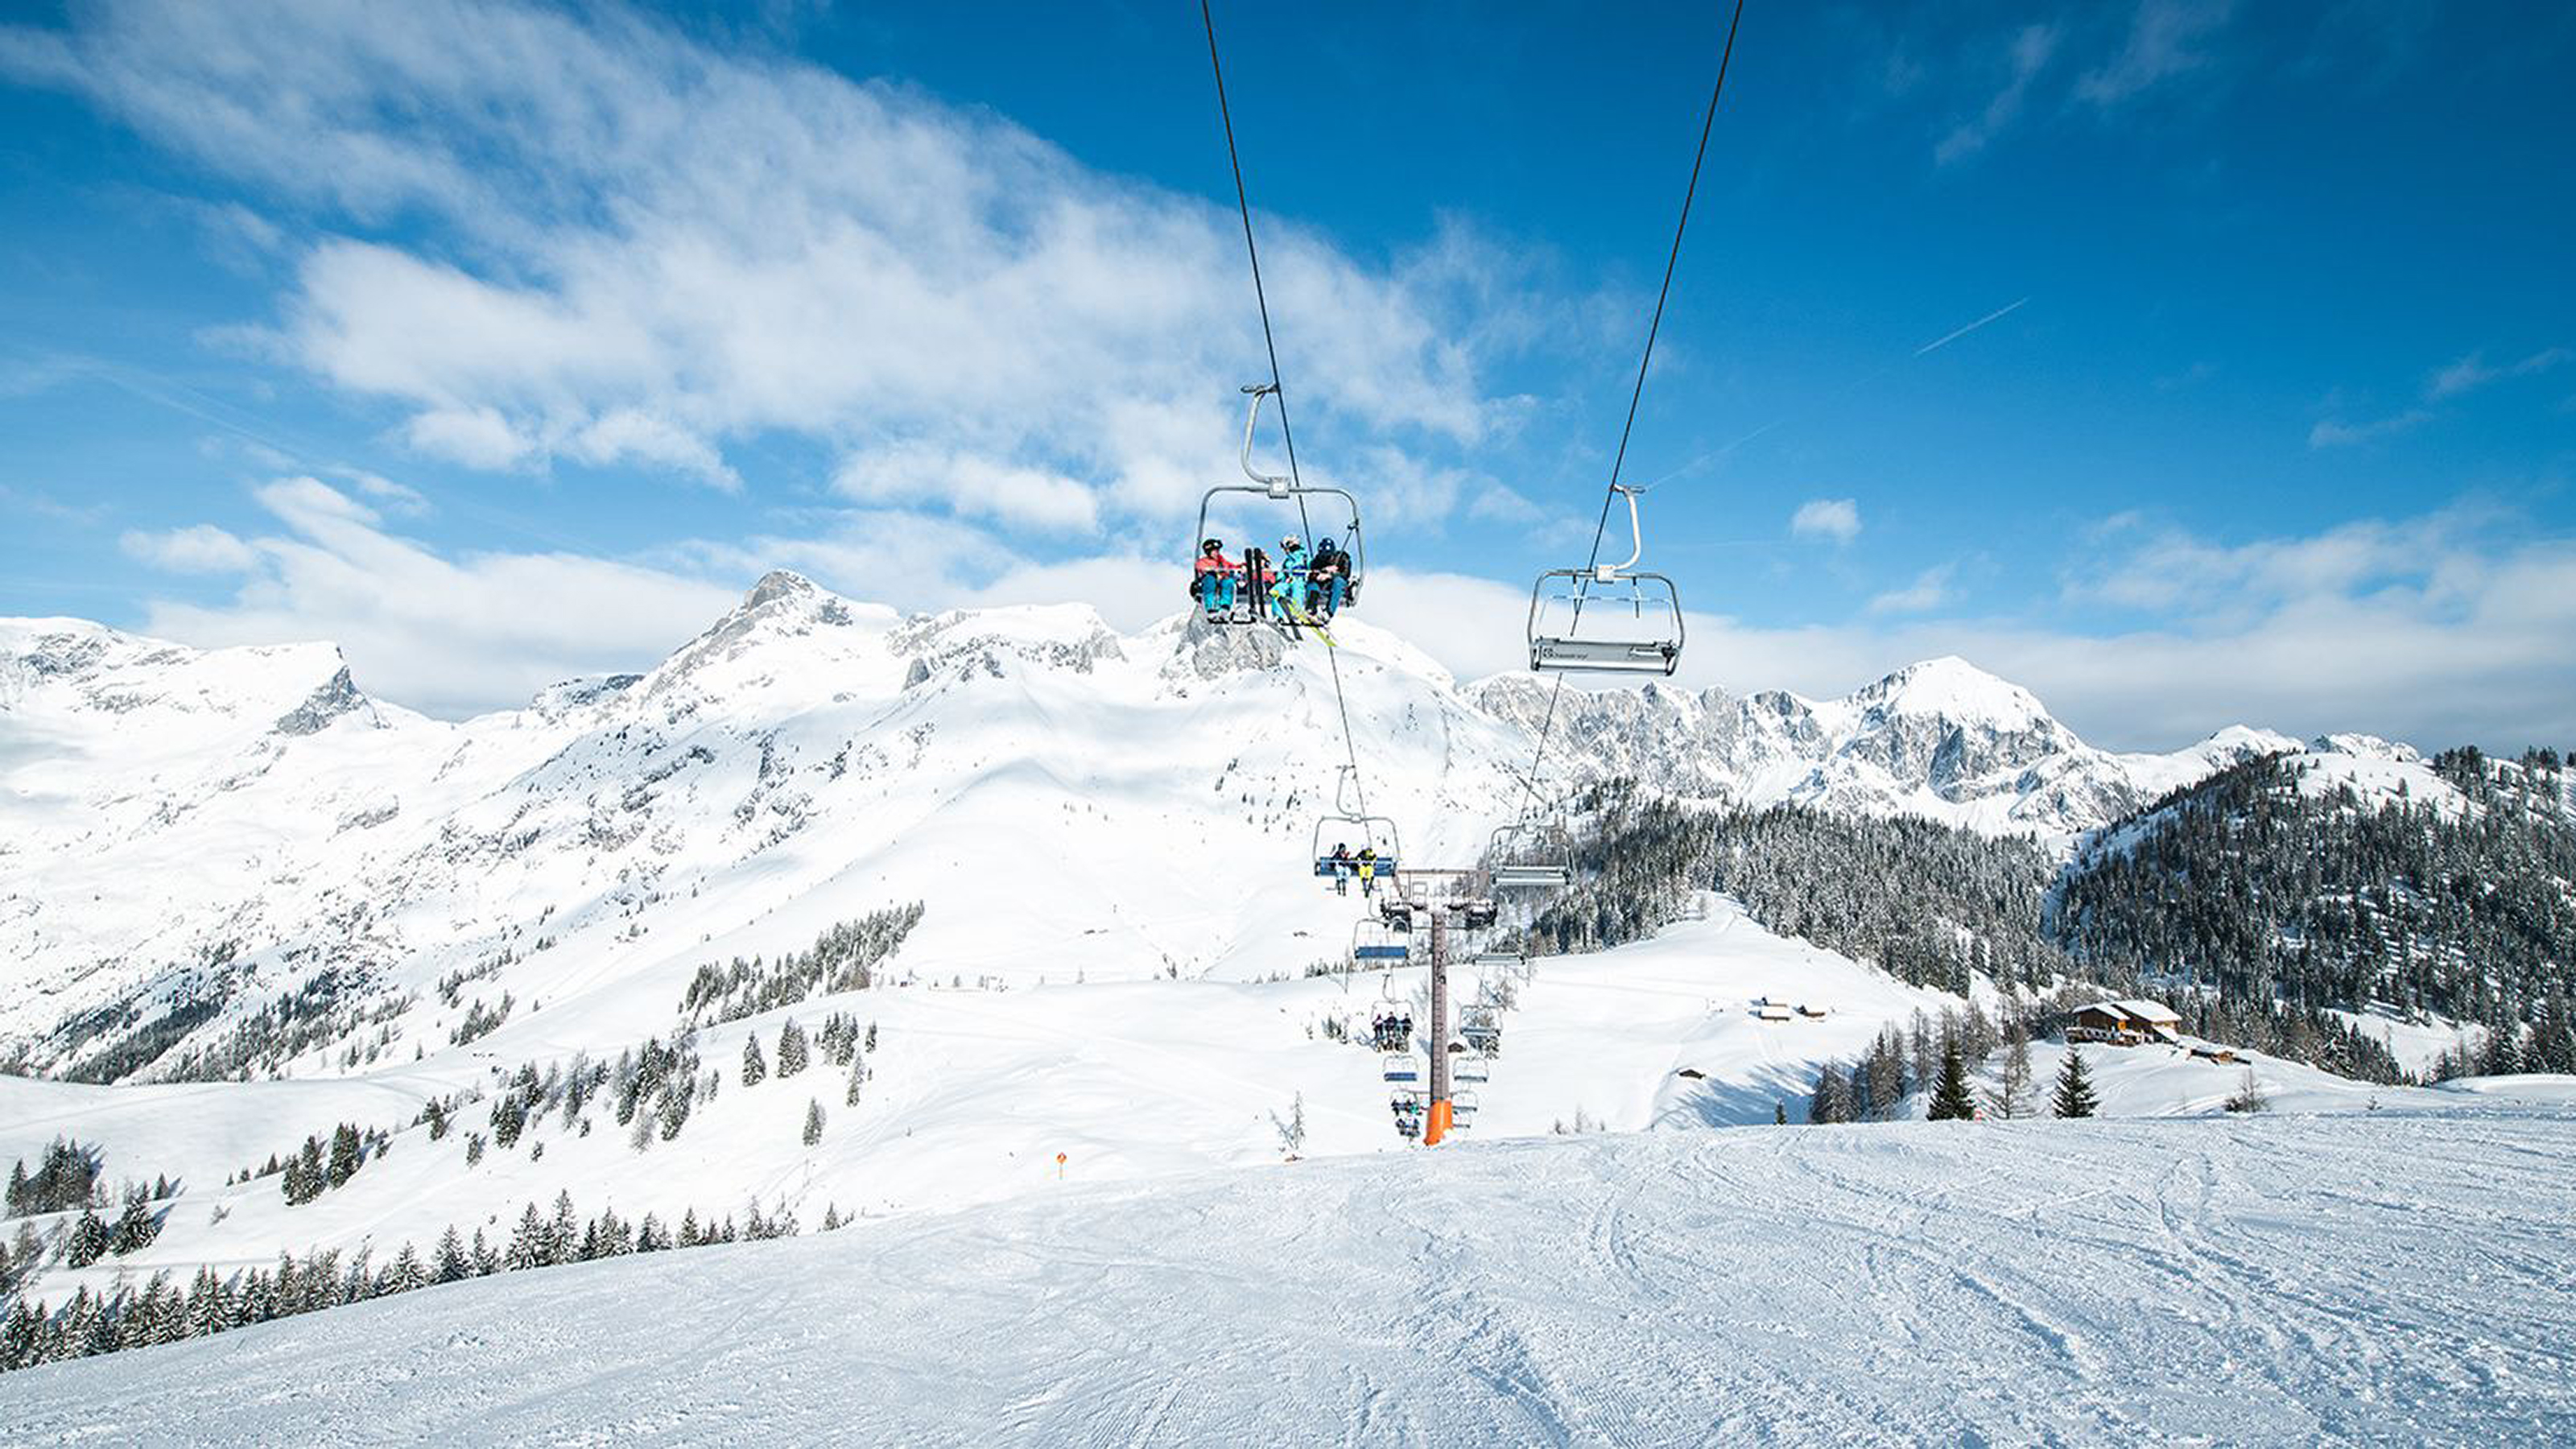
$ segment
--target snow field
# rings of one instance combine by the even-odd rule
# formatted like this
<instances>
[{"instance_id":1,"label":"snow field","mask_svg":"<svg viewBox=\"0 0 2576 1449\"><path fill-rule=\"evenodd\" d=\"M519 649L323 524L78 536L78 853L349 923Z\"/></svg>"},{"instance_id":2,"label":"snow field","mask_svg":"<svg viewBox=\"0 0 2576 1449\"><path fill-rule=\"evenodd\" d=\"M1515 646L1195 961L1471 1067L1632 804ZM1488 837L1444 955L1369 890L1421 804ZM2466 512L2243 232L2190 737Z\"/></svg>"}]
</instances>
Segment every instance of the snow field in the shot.
<instances>
[{"instance_id":1,"label":"snow field","mask_svg":"<svg viewBox=\"0 0 2576 1449\"><path fill-rule=\"evenodd\" d=\"M1013 1204L856 1226L838 1234L610 1261L458 1284L177 1345L48 1367L0 1378L0 1437L17 1442L852 1442L965 1443L2100 1441L2533 1443L2576 1435L2576 1236L2564 1208L2576 1117L2520 1114L1945 1124L1659 1133L1503 1143L1132 1184L1061 1183Z\"/></svg>"}]
</instances>

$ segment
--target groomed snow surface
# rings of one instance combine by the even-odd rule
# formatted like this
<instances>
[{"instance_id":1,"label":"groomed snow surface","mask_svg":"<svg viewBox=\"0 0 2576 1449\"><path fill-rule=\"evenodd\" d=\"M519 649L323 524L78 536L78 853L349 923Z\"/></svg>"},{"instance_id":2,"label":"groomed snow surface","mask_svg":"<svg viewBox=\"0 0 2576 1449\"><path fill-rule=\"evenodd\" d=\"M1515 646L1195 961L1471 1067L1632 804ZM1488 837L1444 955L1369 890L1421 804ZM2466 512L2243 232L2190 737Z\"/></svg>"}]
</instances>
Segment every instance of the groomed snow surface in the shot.
<instances>
[{"instance_id":1,"label":"groomed snow surface","mask_svg":"<svg viewBox=\"0 0 2576 1449\"><path fill-rule=\"evenodd\" d=\"M818 1443L2253 1442L2549 1443L2576 1435L2576 1245L2567 1214L2576 1118L2521 1112L1670 1131L1533 1140L1217 1173L1157 1185L1076 1183L1009 1205L861 1225L835 1234L611 1261L468 1282L177 1345L48 1367L0 1379L0 1440L137 1443L510 1442Z\"/></svg>"}]
</instances>

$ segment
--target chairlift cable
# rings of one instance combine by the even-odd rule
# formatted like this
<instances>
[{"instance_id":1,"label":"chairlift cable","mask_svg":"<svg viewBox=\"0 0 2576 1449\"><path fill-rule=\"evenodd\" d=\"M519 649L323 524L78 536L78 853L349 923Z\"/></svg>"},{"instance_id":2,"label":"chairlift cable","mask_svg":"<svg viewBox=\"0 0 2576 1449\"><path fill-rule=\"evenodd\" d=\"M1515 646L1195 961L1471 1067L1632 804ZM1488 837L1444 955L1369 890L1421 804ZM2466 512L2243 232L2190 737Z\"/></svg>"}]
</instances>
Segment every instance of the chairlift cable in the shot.
<instances>
[{"instance_id":1,"label":"chairlift cable","mask_svg":"<svg viewBox=\"0 0 2576 1449\"><path fill-rule=\"evenodd\" d=\"M1210 0L1202 0L1202 17L1208 43L1213 78L1237 196L1239 213L1272 375L1271 386L1278 405L1290 473L1299 512L1302 535L1311 540L1314 532L1305 499L1273 331L1235 133L1232 126ZM1367 813L1368 801L1364 773L1360 770L1345 692L1338 666L1338 648L1326 649L1347 758L1363 815Z\"/></svg>"},{"instance_id":2,"label":"chairlift cable","mask_svg":"<svg viewBox=\"0 0 2576 1449\"><path fill-rule=\"evenodd\" d=\"M1704 116L1702 129L1650 325L1587 562L1586 573L1596 569L1608 519L1619 494L1620 476L1678 261L1716 113L1722 97L1743 8L1743 0L1736 0L1715 83ZM1561 697L1564 675L1560 673L1555 679L1530 770L1523 783L1534 809L1539 803L1540 768ZM1584 599L1578 594L1573 607L1578 625Z\"/></svg>"}]
</instances>

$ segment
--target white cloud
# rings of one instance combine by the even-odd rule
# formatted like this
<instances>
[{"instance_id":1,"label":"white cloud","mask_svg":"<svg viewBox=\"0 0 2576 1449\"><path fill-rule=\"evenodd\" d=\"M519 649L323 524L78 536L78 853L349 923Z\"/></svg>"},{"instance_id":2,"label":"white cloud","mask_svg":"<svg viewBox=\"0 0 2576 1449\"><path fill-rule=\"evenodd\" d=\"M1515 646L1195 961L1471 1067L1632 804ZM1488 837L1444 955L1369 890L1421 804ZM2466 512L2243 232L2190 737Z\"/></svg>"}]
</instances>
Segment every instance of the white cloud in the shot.
<instances>
[{"instance_id":1,"label":"white cloud","mask_svg":"<svg viewBox=\"0 0 2576 1449\"><path fill-rule=\"evenodd\" d=\"M1856 499L1819 499L1806 501L1794 513L1791 520L1791 532L1794 537L1829 539L1838 543L1847 543L1857 537L1862 526Z\"/></svg>"},{"instance_id":2,"label":"white cloud","mask_svg":"<svg viewBox=\"0 0 2576 1449\"><path fill-rule=\"evenodd\" d=\"M2512 363L2491 365L2487 363L2483 352L2472 353L2435 372L2427 384L2427 398L2437 400L2461 395L2508 377L2534 375L2576 358L2576 352L2552 346Z\"/></svg>"},{"instance_id":3,"label":"white cloud","mask_svg":"<svg viewBox=\"0 0 2576 1449\"><path fill-rule=\"evenodd\" d=\"M211 525L198 525L163 532L129 531L120 536L119 545L127 555L155 567L176 572L193 573L243 573L255 567L258 557L251 547L227 531Z\"/></svg>"},{"instance_id":4,"label":"white cloud","mask_svg":"<svg viewBox=\"0 0 2576 1449\"><path fill-rule=\"evenodd\" d=\"M145 632L206 647L321 639L341 645L362 687L381 697L433 713L455 715L522 703L539 687L569 676L650 665L732 605L738 591L666 571L571 553L466 555L452 560L413 540L386 532L374 510L314 478L288 478L264 485L254 495L282 526L277 534L244 540L208 526L127 538L128 551L159 567L187 571L218 570L246 575L234 599L215 606L156 600L146 606Z\"/></svg>"},{"instance_id":5,"label":"white cloud","mask_svg":"<svg viewBox=\"0 0 2576 1449\"><path fill-rule=\"evenodd\" d=\"M423 452L485 470L539 469L551 460L636 464L727 488L737 484L728 446L785 431L847 458L890 449L981 460L980 486L958 495L966 510L1063 526L1106 509L1166 520L1230 467L1236 384L1253 376L1263 354L1233 213L1208 201L1097 173L1005 119L786 59L718 52L637 13L454 1L394 7L142 2L77 13L70 32L7 31L0 71L81 91L150 137L220 172L382 236L401 219L404 242L306 236L268 348L340 389L402 408L398 435ZM1357 261L1311 230L1263 216L1263 257L1298 421L1318 437L1367 436L1414 455L1481 440L1523 405L1481 387L1481 361L1540 334L1459 319L1536 313L1514 291L1525 267L1458 225L1382 263ZM1463 495L1436 460L1414 463L1422 507L1451 508Z\"/></svg>"},{"instance_id":6,"label":"white cloud","mask_svg":"<svg viewBox=\"0 0 2576 1449\"><path fill-rule=\"evenodd\" d=\"M2312 426L2308 441L2312 450L2357 445L2400 435L2432 420L2434 414L2422 409L2410 409L2388 417L2354 422L2337 419L2322 419Z\"/></svg>"},{"instance_id":7,"label":"white cloud","mask_svg":"<svg viewBox=\"0 0 2576 1449\"><path fill-rule=\"evenodd\" d=\"M1941 607L1953 598L1951 583L1956 565L1944 564L1924 570L1907 586L1877 594L1870 600L1868 610L1875 614L1900 613L1926 613Z\"/></svg>"},{"instance_id":8,"label":"white cloud","mask_svg":"<svg viewBox=\"0 0 2576 1449\"><path fill-rule=\"evenodd\" d=\"M1935 160L1944 166L1966 158L1979 151L2016 120L2024 108L2030 90L2055 53L2061 33L2056 25L2031 25L2016 32L2006 52L2009 74L2003 85L1976 116L1957 125L1936 145Z\"/></svg>"},{"instance_id":9,"label":"white cloud","mask_svg":"<svg viewBox=\"0 0 2576 1449\"><path fill-rule=\"evenodd\" d=\"M2106 109L2126 101L2172 78L2210 63L2199 44L2224 28L2233 15L2233 0L2138 0L2122 47L2107 63L2083 76L2076 85L2076 95Z\"/></svg>"},{"instance_id":10,"label":"white cloud","mask_svg":"<svg viewBox=\"0 0 2576 1449\"><path fill-rule=\"evenodd\" d=\"M1047 470L1001 463L975 454L919 445L904 445L861 453L848 460L834 477L835 491L857 500L918 510L945 506L948 510L1027 527L1070 529L1087 535L1098 529L1099 499L1077 480Z\"/></svg>"},{"instance_id":11,"label":"white cloud","mask_svg":"<svg viewBox=\"0 0 2576 1449\"><path fill-rule=\"evenodd\" d=\"M489 407L436 409L414 415L405 425L404 434L411 447L425 454L446 458L474 468L492 470L520 465L536 452L534 443L520 435L498 411Z\"/></svg>"},{"instance_id":12,"label":"white cloud","mask_svg":"<svg viewBox=\"0 0 2576 1449\"><path fill-rule=\"evenodd\" d=\"M1951 600L1950 575L1958 571L1958 565L1935 565L1914 576L1914 582L1901 588L1892 588L1870 600L1870 614L1928 614Z\"/></svg>"}]
</instances>

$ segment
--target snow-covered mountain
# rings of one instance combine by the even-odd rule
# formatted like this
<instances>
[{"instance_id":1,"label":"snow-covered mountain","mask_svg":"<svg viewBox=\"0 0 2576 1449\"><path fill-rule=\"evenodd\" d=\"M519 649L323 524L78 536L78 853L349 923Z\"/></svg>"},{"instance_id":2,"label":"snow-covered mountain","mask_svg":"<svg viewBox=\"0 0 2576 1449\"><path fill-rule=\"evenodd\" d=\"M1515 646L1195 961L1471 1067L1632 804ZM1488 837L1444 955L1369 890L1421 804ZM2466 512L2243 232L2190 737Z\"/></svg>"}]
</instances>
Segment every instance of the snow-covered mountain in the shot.
<instances>
[{"instance_id":1,"label":"snow-covered mountain","mask_svg":"<svg viewBox=\"0 0 2576 1449\"><path fill-rule=\"evenodd\" d=\"M1754 806L1786 802L1871 814L1908 813L1988 833L2021 832L2064 843L2216 768L2253 756L2300 748L2287 736L2235 726L2172 754L2115 754L2087 746L2026 691L1951 656L1909 666L1840 700L1814 701L1774 690L1737 699L1715 688L1696 695L1663 687L1564 695L1554 706L1572 726L1566 738L1579 766L1632 775L1678 794L1723 798ZM1484 681L1471 694L1489 712L1534 730L1548 714L1552 684L1517 674Z\"/></svg>"},{"instance_id":2,"label":"snow-covered mountain","mask_svg":"<svg viewBox=\"0 0 2576 1449\"><path fill-rule=\"evenodd\" d=\"M0 621L0 1045L29 1069L93 1077L341 1071L437 1049L506 1010L505 1034L551 1018L547 1040L602 1048L658 1029L699 964L802 947L830 925L916 900L928 907L903 961L924 974L1021 981L1292 973L1345 952L1357 905L1321 898L1304 865L1322 834L1360 838L1363 826L1318 822L1346 798L1397 822L1411 860L1468 862L1519 805L1547 687L1519 675L1464 686L1395 635L1350 616L1334 653L1178 618L1123 637L1083 606L1023 607L906 618L778 572L650 672L564 683L517 710L450 724L369 698L329 645L200 651L65 620ZM1544 773L1557 780L1629 773L1689 796L1926 815L1986 831L2030 831L2062 844L2156 794L2251 753L2296 747L2284 737L2234 729L2174 755L2117 755L2089 748L2019 688L1949 658L1912 666L1842 700L1568 688ZM1359 789L1345 790L1336 662L1360 753Z\"/></svg>"}]
</instances>

